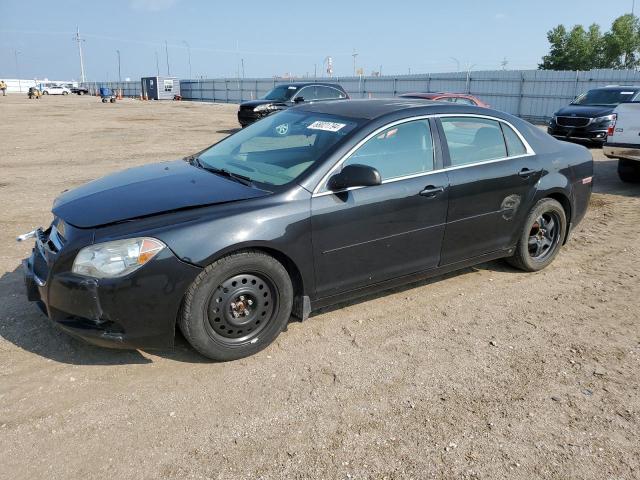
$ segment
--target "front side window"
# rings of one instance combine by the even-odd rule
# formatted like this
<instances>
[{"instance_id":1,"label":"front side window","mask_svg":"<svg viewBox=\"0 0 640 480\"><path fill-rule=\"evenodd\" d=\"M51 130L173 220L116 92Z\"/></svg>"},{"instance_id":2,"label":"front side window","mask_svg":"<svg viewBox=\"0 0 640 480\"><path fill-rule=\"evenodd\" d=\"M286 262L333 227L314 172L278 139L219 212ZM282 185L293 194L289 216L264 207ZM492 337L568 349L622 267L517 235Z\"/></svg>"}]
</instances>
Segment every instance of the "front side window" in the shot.
<instances>
[{"instance_id":1,"label":"front side window","mask_svg":"<svg viewBox=\"0 0 640 480\"><path fill-rule=\"evenodd\" d=\"M296 96L296 98L302 98L306 102L314 101L320 98L318 90L318 86L308 86L301 89L300 92Z\"/></svg>"},{"instance_id":2,"label":"front side window","mask_svg":"<svg viewBox=\"0 0 640 480\"><path fill-rule=\"evenodd\" d=\"M508 157L504 138L498 121L480 118L464 117L446 117L441 119L442 124L445 135L452 167L457 166Z\"/></svg>"},{"instance_id":3,"label":"front side window","mask_svg":"<svg viewBox=\"0 0 640 480\"><path fill-rule=\"evenodd\" d=\"M424 119L400 124L389 128L371 138L348 158L343 165L358 164L370 166L378 170L383 181L390 179L432 171L434 167L434 153L432 137L428 120Z\"/></svg>"},{"instance_id":4,"label":"front side window","mask_svg":"<svg viewBox=\"0 0 640 480\"><path fill-rule=\"evenodd\" d=\"M292 111L286 110L262 119L230 136L200 154L198 158L203 167L213 170L223 170L248 178L254 182L270 185L283 185L291 182L322 158L327 151L343 139L358 125L355 121L337 116L300 111Z\"/></svg>"},{"instance_id":5,"label":"front side window","mask_svg":"<svg viewBox=\"0 0 640 480\"><path fill-rule=\"evenodd\" d=\"M281 85L275 87L262 98L266 100L277 101L287 101L291 99L298 91L298 87L291 85Z\"/></svg>"}]
</instances>

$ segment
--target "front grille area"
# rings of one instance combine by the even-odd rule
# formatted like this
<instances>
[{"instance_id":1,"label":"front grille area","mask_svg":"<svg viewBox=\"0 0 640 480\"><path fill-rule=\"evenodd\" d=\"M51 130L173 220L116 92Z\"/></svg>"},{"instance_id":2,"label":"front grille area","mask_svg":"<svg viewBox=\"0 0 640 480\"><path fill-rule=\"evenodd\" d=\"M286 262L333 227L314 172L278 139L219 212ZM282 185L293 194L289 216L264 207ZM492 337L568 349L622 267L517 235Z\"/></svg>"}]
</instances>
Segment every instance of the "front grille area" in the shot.
<instances>
[{"instance_id":1,"label":"front grille area","mask_svg":"<svg viewBox=\"0 0 640 480\"><path fill-rule=\"evenodd\" d=\"M558 116L556 121L559 126L574 127L586 127L591 122L591 118L577 117L564 117Z\"/></svg>"}]
</instances>

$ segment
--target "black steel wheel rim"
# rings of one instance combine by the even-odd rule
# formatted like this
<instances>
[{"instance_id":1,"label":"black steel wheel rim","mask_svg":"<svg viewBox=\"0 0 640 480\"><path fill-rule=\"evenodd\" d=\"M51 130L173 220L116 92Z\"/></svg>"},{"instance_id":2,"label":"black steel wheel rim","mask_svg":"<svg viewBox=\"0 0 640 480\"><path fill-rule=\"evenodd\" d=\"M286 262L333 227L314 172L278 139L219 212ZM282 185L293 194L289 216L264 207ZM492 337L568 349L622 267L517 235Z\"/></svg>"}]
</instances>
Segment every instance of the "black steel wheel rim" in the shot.
<instances>
[{"instance_id":1,"label":"black steel wheel rim","mask_svg":"<svg viewBox=\"0 0 640 480\"><path fill-rule=\"evenodd\" d=\"M254 273L241 273L228 278L218 285L211 294L206 307L205 323L209 334L212 338L225 344L234 345L249 343L257 337L269 324L278 311L278 291L273 281L265 275Z\"/></svg>"},{"instance_id":2,"label":"black steel wheel rim","mask_svg":"<svg viewBox=\"0 0 640 480\"><path fill-rule=\"evenodd\" d=\"M560 216L554 212L550 211L541 214L535 220L530 229L528 241L528 252L531 258L537 261L543 261L553 254L560 240L561 224Z\"/></svg>"}]
</instances>

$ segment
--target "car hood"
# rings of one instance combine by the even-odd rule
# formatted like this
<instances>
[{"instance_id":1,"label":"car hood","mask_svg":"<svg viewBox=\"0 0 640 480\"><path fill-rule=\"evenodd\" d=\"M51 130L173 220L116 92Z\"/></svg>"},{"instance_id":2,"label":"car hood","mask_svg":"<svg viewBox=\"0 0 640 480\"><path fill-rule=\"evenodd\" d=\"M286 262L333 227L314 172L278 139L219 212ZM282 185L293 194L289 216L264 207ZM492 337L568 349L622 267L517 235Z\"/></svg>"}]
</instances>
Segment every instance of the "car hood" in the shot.
<instances>
[{"instance_id":1,"label":"car hood","mask_svg":"<svg viewBox=\"0 0 640 480\"><path fill-rule=\"evenodd\" d=\"M562 108L555 114L558 116L571 116L593 118L608 115L614 111L615 107L613 106L591 106L571 105Z\"/></svg>"},{"instance_id":2,"label":"car hood","mask_svg":"<svg viewBox=\"0 0 640 480\"><path fill-rule=\"evenodd\" d=\"M69 224L81 228L89 228L181 209L238 201L267 195L271 192L248 186L191 165L183 160L177 160L128 169L90 182L72 190L66 191L55 200L52 213Z\"/></svg>"},{"instance_id":3,"label":"car hood","mask_svg":"<svg viewBox=\"0 0 640 480\"><path fill-rule=\"evenodd\" d=\"M241 108L246 108L248 107L255 108L256 106L268 104L279 105L285 105L286 103L282 101L260 99L256 100L253 100L241 103Z\"/></svg>"}]
</instances>

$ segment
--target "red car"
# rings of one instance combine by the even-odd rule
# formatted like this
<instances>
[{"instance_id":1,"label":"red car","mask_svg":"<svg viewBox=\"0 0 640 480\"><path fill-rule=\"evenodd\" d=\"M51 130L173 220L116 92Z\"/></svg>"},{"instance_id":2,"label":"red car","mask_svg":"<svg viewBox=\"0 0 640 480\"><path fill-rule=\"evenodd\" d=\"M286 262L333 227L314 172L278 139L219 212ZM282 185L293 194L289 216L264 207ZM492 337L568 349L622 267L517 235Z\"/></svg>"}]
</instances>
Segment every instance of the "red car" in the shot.
<instances>
[{"instance_id":1,"label":"red car","mask_svg":"<svg viewBox=\"0 0 640 480\"><path fill-rule=\"evenodd\" d=\"M435 93L406 93L399 96L403 98L412 98L439 101L443 101L467 105L471 105L488 108L490 106L474 96L468 94L464 94L441 92L437 92Z\"/></svg>"}]
</instances>

